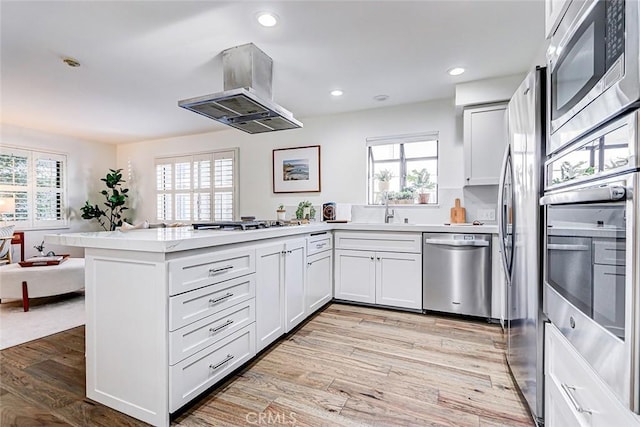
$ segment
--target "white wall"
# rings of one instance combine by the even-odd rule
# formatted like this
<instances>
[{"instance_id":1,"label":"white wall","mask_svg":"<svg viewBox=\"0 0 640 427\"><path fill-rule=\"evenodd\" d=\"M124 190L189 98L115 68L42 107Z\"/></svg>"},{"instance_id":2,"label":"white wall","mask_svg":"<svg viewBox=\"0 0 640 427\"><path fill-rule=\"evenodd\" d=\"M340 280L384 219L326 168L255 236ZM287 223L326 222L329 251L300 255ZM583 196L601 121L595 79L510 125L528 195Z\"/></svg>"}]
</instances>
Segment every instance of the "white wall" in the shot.
<instances>
[{"instance_id":1,"label":"white wall","mask_svg":"<svg viewBox=\"0 0 640 427\"><path fill-rule=\"evenodd\" d=\"M104 188L100 178L106 174L109 168L116 168L116 146L47 133L9 125L1 124L2 145L61 153L67 155L67 183L69 214L69 227L65 229L47 230L25 230L25 257L34 256L38 252L32 247L41 243L45 234L99 230L98 222L83 220L80 215L80 209L87 199L97 204L101 197L98 192ZM52 245L45 245L45 251L53 251L57 253L70 253L74 256L83 256L84 250L80 248L61 247ZM19 258L18 246L14 246L14 257Z\"/></svg>"},{"instance_id":2,"label":"white wall","mask_svg":"<svg viewBox=\"0 0 640 427\"><path fill-rule=\"evenodd\" d=\"M302 200L309 200L316 206L328 201L342 203L366 204L366 138L431 131L438 131L440 135L439 185L441 190L456 188L461 192L463 181L461 118L457 117L452 98L376 109L350 113L303 119L304 127L299 129L252 135L231 128L215 132L121 145L117 147L117 162L119 167L130 171L129 181L134 201L135 221L155 220L155 186L154 157L199 152L215 149L239 147L240 215L254 215L259 218L275 218L275 210L280 203L287 206L289 211ZM272 149L296 146L321 145L321 193L276 194L272 193ZM434 212L433 208L414 208L426 212ZM443 215L438 214L438 223Z\"/></svg>"}]
</instances>

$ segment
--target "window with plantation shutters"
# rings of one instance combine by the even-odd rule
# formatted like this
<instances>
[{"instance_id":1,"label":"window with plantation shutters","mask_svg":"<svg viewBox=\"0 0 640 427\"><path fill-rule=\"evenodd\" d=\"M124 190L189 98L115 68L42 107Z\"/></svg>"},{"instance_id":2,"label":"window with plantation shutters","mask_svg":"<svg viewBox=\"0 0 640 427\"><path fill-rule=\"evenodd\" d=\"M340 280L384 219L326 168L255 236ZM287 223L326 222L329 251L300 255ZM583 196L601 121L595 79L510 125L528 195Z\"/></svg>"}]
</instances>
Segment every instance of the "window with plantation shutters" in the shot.
<instances>
[{"instance_id":1,"label":"window with plantation shutters","mask_svg":"<svg viewBox=\"0 0 640 427\"><path fill-rule=\"evenodd\" d=\"M26 150L8 147L3 147L0 151L0 197L13 197L15 202L15 212L3 214L3 220L13 224L20 229L60 227L67 225L66 210L66 155L31 150Z\"/></svg>"},{"instance_id":2,"label":"window with plantation shutters","mask_svg":"<svg viewBox=\"0 0 640 427\"><path fill-rule=\"evenodd\" d=\"M174 157L160 158L156 159L156 180L157 184L156 203L157 220L162 221L204 222L211 221L229 221L234 219L237 211L237 163L238 149L229 150Z\"/></svg>"}]
</instances>

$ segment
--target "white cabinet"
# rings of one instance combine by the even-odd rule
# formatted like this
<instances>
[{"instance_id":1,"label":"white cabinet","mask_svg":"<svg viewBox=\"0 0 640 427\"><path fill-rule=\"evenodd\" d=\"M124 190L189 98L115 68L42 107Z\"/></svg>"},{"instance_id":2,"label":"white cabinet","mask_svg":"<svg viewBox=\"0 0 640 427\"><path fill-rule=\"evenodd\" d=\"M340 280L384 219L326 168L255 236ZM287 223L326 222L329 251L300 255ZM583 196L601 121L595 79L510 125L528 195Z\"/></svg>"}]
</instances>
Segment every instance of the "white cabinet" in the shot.
<instances>
[{"instance_id":1,"label":"white cabinet","mask_svg":"<svg viewBox=\"0 0 640 427\"><path fill-rule=\"evenodd\" d=\"M305 249L306 243L305 239L296 239L287 242L285 245L286 254L284 258L285 264L285 274L284 278L285 294L285 331L289 332L296 326L306 318L305 301Z\"/></svg>"},{"instance_id":2,"label":"white cabinet","mask_svg":"<svg viewBox=\"0 0 640 427\"><path fill-rule=\"evenodd\" d=\"M323 306L333 298L333 243L331 233L327 232L317 234L307 237L307 260L306 283L305 295L306 315L309 316Z\"/></svg>"},{"instance_id":3,"label":"white cabinet","mask_svg":"<svg viewBox=\"0 0 640 427\"><path fill-rule=\"evenodd\" d=\"M302 238L286 240L257 247L256 252L256 322L257 352L263 349L282 335L290 330L303 320L305 316L304 280L305 274L304 264L305 260L305 249L306 241Z\"/></svg>"},{"instance_id":4,"label":"white cabinet","mask_svg":"<svg viewBox=\"0 0 640 427\"><path fill-rule=\"evenodd\" d=\"M416 309L422 309L422 263L421 254L376 252L376 303L384 305Z\"/></svg>"},{"instance_id":5,"label":"white cabinet","mask_svg":"<svg viewBox=\"0 0 640 427\"><path fill-rule=\"evenodd\" d=\"M545 36L548 40L555 32L562 17L563 16L572 0L545 0Z\"/></svg>"},{"instance_id":6,"label":"white cabinet","mask_svg":"<svg viewBox=\"0 0 640 427\"><path fill-rule=\"evenodd\" d=\"M464 151L465 185L498 185L501 166L502 156L508 141L507 126L507 103L500 103L466 108L463 113L464 127Z\"/></svg>"},{"instance_id":7,"label":"white cabinet","mask_svg":"<svg viewBox=\"0 0 640 427\"><path fill-rule=\"evenodd\" d=\"M285 254L285 244L281 242L274 244L258 247L256 251L256 341L257 352L261 350L285 333L284 322L284 314L283 258Z\"/></svg>"},{"instance_id":8,"label":"white cabinet","mask_svg":"<svg viewBox=\"0 0 640 427\"><path fill-rule=\"evenodd\" d=\"M422 263L420 247L421 235L413 233L394 233L336 232L335 266L335 297L342 300L416 309L422 309ZM390 253L389 248L398 250Z\"/></svg>"},{"instance_id":9,"label":"white cabinet","mask_svg":"<svg viewBox=\"0 0 640 427\"><path fill-rule=\"evenodd\" d=\"M335 298L350 301L368 303L375 303L375 275L376 271L375 264L375 252L336 249L335 254Z\"/></svg>"},{"instance_id":10,"label":"white cabinet","mask_svg":"<svg viewBox=\"0 0 640 427\"><path fill-rule=\"evenodd\" d=\"M550 427L583 426L605 427L610 426L640 426L640 422L634 414L622 405L604 383L561 333L555 325L548 322L545 326L545 426Z\"/></svg>"}]
</instances>

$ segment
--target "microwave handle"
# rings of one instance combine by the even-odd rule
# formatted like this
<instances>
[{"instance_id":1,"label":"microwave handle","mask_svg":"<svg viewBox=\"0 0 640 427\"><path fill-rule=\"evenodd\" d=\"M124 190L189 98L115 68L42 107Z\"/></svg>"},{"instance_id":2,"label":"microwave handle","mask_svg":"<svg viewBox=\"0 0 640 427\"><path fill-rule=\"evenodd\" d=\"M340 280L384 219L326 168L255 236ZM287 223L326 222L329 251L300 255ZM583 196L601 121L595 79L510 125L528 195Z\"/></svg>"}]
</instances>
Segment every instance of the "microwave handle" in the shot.
<instances>
[{"instance_id":1,"label":"microwave handle","mask_svg":"<svg viewBox=\"0 0 640 427\"><path fill-rule=\"evenodd\" d=\"M540 205L548 205L571 204L585 202L597 202L618 201L624 199L626 195L626 188L623 186L602 186L604 187L591 188L571 191L555 194L543 196L540 200Z\"/></svg>"}]
</instances>

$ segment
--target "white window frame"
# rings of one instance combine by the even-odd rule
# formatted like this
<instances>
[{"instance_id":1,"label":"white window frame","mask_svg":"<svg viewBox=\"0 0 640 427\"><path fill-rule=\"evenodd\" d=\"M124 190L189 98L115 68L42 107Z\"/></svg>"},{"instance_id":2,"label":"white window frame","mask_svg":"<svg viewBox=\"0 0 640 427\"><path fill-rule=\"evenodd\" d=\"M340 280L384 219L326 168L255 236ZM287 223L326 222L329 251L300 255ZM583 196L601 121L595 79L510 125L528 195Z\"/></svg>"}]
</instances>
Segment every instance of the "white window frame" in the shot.
<instances>
[{"instance_id":1,"label":"white window frame","mask_svg":"<svg viewBox=\"0 0 640 427\"><path fill-rule=\"evenodd\" d=\"M59 153L34 149L27 149L8 146L4 146L0 148L1 155L6 155L27 158L27 185L7 184L0 183L0 196L18 192L26 192L27 196L27 215L26 220L16 221L15 216L11 216L0 218L4 222L14 225L17 229L26 230L68 228L68 209L69 211L67 184L68 164L66 153ZM62 163L62 174L60 187L37 187L36 166L38 160L54 160ZM48 192L59 193L60 207L59 211L60 218L55 220L38 220L36 217L36 204L37 194L43 192Z\"/></svg>"},{"instance_id":2,"label":"white window frame","mask_svg":"<svg viewBox=\"0 0 640 427\"><path fill-rule=\"evenodd\" d=\"M155 164L156 181L155 186L155 213L157 221L177 221L181 222L216 221L216 194L232 192L233 197L232 208L233 212L231 220L238 219L239 205L239 148L231 148L211 151L171 156L156 157ZM215 160L233 158L232 187L215 187ZM210 174L210 182L203 186L199 185L195 188L194 163L203 160L210 160L211 169ZM209 193L211 218L206 220L195 218L194 214L197 210L195 203L197 193ZM175 172L175 163L190 163L189 172L189 188L177 190L175 186L176 181ZM188 219L176 217L177 207L177 194L189 194L190 212ZM168 189L163 190L158 187L158 166L171 166L171 183ZM158 214L159 207L158 200L163 193L171 199L170 214L169 218L161 218Z\"/></svg>"},{"instance_id":3,"label":"white window frame","mask_svg":"<svg viewBox=\"0 0 640 427\"><path fill-rule=\"evenodd\" d=\"M366 196L368 205L377 205L376 201L372 200L373 194L372 189L375 184L374 174L372 164L370 147L381 145L401 144L428 141L436 141L436 156L432 157L418 158L411 158L408 160L431 159L435 157L437 170L435 191L436 200L423 204L414 203L400 206L418 206L423 207L439 205L439 180L438 176L440 171L440 142L438 130L418 133L366 138L366 153L367 171ZM408 172L406 165L407 160L404 156L401 149L401 156L398 160L400 163L400 177L401 187L406 186L406 180ZM393 162L397 160L389 160L389 162Z\"/></svg>"}]
</instances>

